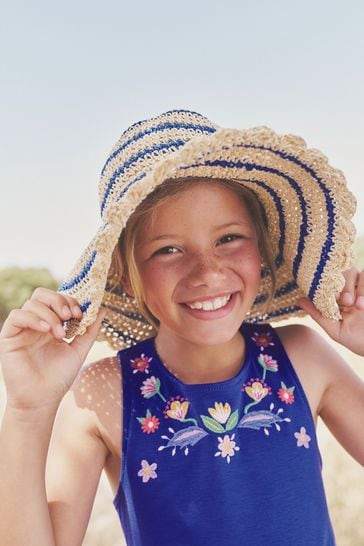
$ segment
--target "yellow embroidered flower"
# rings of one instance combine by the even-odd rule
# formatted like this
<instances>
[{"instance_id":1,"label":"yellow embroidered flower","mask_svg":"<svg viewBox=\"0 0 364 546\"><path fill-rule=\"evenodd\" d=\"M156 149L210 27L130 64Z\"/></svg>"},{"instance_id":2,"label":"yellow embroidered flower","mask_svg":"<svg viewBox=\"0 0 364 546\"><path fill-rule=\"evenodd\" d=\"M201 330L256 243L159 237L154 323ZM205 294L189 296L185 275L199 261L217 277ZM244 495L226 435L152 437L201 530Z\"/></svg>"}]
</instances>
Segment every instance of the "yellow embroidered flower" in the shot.
<instances>
[{"instance_id":1,"label":"yellow embroidered flower","mask_svg":"<svg viewBox=\"0 0 364 546\"><path fill-rule=\"evenodd\" d=\"M261 400L268 394L269 390L266 386L259 381L256 381L251 384L251 386L245 386L245 391L248 395L248 396L254 400L259 401Z\"/></svg>"},{"instance_id":2,"label":"yellow embroidered flower","mask_svg":"<svg viewBox=\"0 0 364 546\"><path fill-rule=\"evenodd\" d=\"M189 403L190 402L186 401L181 402L177 400L174 400L170 405L170 409L167 410L166 413L170 418L182 421L183 420L184 420L188 411L189 407Z\"/></svg>"},{"instance_id":3,"label":"yellow embroidered flower","mask_svg":"<svg viewBox=\"0 0 364 546\"><path fill-rule=\"evenodd\" d=\"M225 404L215 402L215 408L208 408L208 411L213 418L217 421L222 424L226 423L231 413L231 407L229 403L225 403Z\"/></svg>"}]
</instances>

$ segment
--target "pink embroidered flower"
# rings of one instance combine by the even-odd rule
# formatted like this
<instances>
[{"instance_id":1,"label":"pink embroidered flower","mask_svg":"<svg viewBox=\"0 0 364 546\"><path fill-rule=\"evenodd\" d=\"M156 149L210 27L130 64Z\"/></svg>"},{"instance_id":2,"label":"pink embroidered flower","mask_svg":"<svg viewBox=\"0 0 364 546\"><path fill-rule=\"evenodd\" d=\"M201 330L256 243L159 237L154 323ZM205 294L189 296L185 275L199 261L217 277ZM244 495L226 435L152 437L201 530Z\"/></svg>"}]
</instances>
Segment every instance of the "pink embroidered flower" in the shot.
<instances>
[{"instance_id":1,"label":"pink embroidered flower","mask_svg":"<svg viewBox=\"0 0 364 546\"><path fill-rule=\"evenodd\" d=\"M142 460L141 463L141 468L138 472L138 476L142 477L142 479L143 483L147 483L150 479L154 479L157 478L157 474L155 471L157 467L156 463L149 464L146 460Z\"/></svg>"},{"instance_id":2,"label":"pink embroidered flower","mask_svg":"<svg viewBox=\"0 0 364 546\"><path fill-rule=\"evenodd\" d=\"M269 332L261 333L255 332L253 336L252 335L252 339L257 345L260 349L262 351L267 347L270 345L275 345L272 341L272 334Z\"/></svg>"},{"instance_id":3,"label":"pink embroidered flower","mask_svg":"<svg viewBox=\"0 0 364 546\"><path fill-rule=\"evenodd\" d=\"M133 359L130 360L130 365L134 368L133 372L134 374L138 372L143 372L148 374L149 372L148 367L149 369L149 364L152 360L151 356L149 359L143 352L140 357Z\"/></svg>"},{"instance_id":4,"label":"pink embroidered flower","mask_svg":"<svg viewBox=\"0 0 364 546\"><path fill-rule=\"evenodd\" d=\"M150 398L156 395L157 394L161 397L164 402L166 401L162 394L160 392L160 380L154 376L150 376L152 377L146 379L143 383L141 387L140 386L141 394L146 398Z\"/></svg>"},{"instance_id":5,"label":"pink embroidered flower","mask_svg":"<svg viewBox=\"0 0 364 546\"><path fill-rule=\"evenodd\" d=\"M292 387L286 387L286 386L282 381L281 383L281 388L278 390L277 394L281 401L286 403L287 404L292 404L295 400L293 392L295 388L294 386Z\"/></svg>"},{"instance_id":6,"label":"pink embroidered flower","mask_svg":"<svg viewBox=\"0 0 364 546\"><path fill-rule=\"evenodd\" d=\"M295 432L294 435L297 440L297 447L302 447L303 445L306 449L309 448L309 442L311 441L311 437L306 433L306 431L305 427L301 427L299 432Z\"/></svg>"},{"instance_id":7,"label":"pink embroidered flower","mask_svg":"<svg viewBox=\"0 0 364 546\"><path fill-rule=\"evenodd\" d=\"M148 434L153 433L158 429L160 423L159 419L155 416L146 416L141 422L141 427L142 431Z\"/></svg>"},{"instance_id":8,"label":"pink embroidered flower","mask_svg":"<svg viewBox=\"0 0 364 546\"><path fill-rule=\"evenodd\" d=\"M277 372L278 370L278 365L277 361L273 359L270 355L260 354L258 358L259 365L260 364L263 368L264 372L263 373L263 379L265 379L266 373L268 371L273 372Z\"/></svg>"}]
</instances>

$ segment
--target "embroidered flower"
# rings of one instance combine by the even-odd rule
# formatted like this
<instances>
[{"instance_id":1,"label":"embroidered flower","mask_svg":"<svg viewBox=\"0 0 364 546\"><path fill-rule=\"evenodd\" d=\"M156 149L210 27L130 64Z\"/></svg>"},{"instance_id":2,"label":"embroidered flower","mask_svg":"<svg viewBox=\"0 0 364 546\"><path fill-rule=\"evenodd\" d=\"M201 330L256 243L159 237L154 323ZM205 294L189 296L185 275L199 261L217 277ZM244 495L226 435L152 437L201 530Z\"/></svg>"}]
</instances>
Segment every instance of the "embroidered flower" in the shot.
<instances>
[{"instance_id":1,"label":"embroidered flower","mask_svg":"<svg viewBox=\"0 0 364 546\"><path fill-rule=\"evenodd\" d=\"M263 381L258 378L254 380L251 380L243 386L243 390L247 393L249 397L258 402L260 402L263 398L269 394L271 394L271 390L269 386Z\"/></svg>"},{"instance_id":2,"label":"embroidered flower","mask_svg":"<svg viewBox=\"0 0 364 546\"><path fill-rule=\"evenodd\" d=\"M140 357L133 359L130 360L130 365L134 368L133 373L134 374L138 372L143 372L148 374L149 372L148 367L149 369L149 364L152 360L151 356L149 359L143 352Z\"/></svg>"},{"instance_id":3,"label":"embroidered flower","mask_svg":"<svg viewBox=\"0 0 364 546\"><path fill-rule=\"evenodd\" d=\"M154 376L150 376L152 377L146 379L143 383L141 387L140 386L141 394L146 398L150 398L156 395L157 394L161 397L164 402L166 402L166 400L160 392L160 380Z\"/></svg>"},{"instance_id":4,"label":"embroidered flower","mask_svg":"<svg viewBox=\"0 0 364 546\"><path fill-rule=\"evenodd\" d=\"M221 456L227 459L227 462L230 463L230 458L235 455L235 451L239 451L240 447L236 445L236 443L234 440L236 434L232 434L232 436L226 435L222 438L218 436L219 445L218 443L218 448L220 451L215 452L215 456Z\"/></svg>"},{"instance_id":5,"label":"embroidered flower","mask_svg":"<svg viewBox=\"0 0 364 546\"><path fill-rule=\"evenodd\" d=\"M286 387L286 386L282 381L281 383L281 387L277 392L279 399L287 404L292 404L295 400L293 392L295 388L294 386L292 387Z\"/></svg>"},{"instance_id":6,"label":"embroidered flower","mask_svg":"<svg viewBox=\"0 0 364 546\"><path fill-rule=\"evenodd\" d=\"M306 449L309 448L309 442L311 441L311 437L306 433L306 431L305 427L301 427L300 432L295 432L294 435L297 440L297 447L302 447L303 445Z\"/></svg>"},{"instance_id":7,"label":"embroidered flower","mask_svg":"<svg viewBox=\"0 0 364 546\"><path fill-rule=\"evenodd\" d=\"M142 431L148 434L153 433L159 428L160 421L159 420L156 416L151 415L151 414L150 410L147 410L146 417L138 418L136 419L141 423L141 427Z\"/></svg>"},{"instance_id":8,"label":"embroidered flower","mask_svg":"<svg viewBox=\"0 0 364 546\"><path fill-rule=\"evenodd\" d=\"M208 408L208 411L213 418L217 421L222 424L225 424L229 418L229 417L231 413L231 407L229 403L225 403L224 405L221 403L215 402L215 407L213 408Z\"/></svg>"},{"instance_id":9,"label":"embroidered flower","mask_svg":"<svg viewBox=\"0 0 364 546\"><path fill-rule=\"evenodd\" d=\"M251 407L261 402L266 396L271 394L271 388L262 380L258 378L254 379L251 379L248 383L243 385L243 389L249 397L253 399L251 403L246 405L244 409L244 414L246 414Z\"/></svg>"},{"instance_id":10,"label":"embroidered flower","mask_svg":"<svg viewBox=\"0 0 364 546\"><path fill-rule=\"evenodd\" d=\"M183 420L184 420L188 411L189 407L189 403L190 402L186 401L181 402L177 400L174 400L170 405L170 409L167 410L166 413L170 418L182 421Z\"/></svg>"},{"instance_id":11,"label":"embroidered flower","mask_svg":"<svg viewBox=\"0 0 364 546\"><path fill-rule=\"evenodd\" d=\"M275 345L272 341L272 334L269 332L262 333L254 332L254 334L251 339L253 340L260 349L262 351L267 347L270 345Z\"/></svg>"},{"instance_id":12,"label":"embroidered flower","mask_svg":"<svg viewBox=\"0 0 364 546\"><path fill-rule=\"evenodd\" d=\"M141 468L138 472L138 476L142 477L142 479L143 483L147 483L150 479L154 479L157 478L157 474L155 471L157 467L156 463L149 464L146 460L142 460L141 463Z\"/></svg>"},{"instance_id":13,"label":"embroidered flower","mask_svg":"<svg viewBox=\"0 0 364 546\"><path fill-rule=\"evenodd\" d=\"M273 372L277 372L278 370L278 365L277 361L272 358L271 356L263 354L259 354L258 361L261 366L262 366L264 371L263 375L263 379L265 379L266 373L268 371Z\"/></svg>"},{"instance_id":14,"label":"embroidered flower","mask_svg":"<svg viewBox=\"0 0 364 546\"><path fill-rule=\"evenodd\" d=\"M197 427L197 420L190 418L186 418L189 408L190 404L188 400L180 396L177 396L172 398L168 401L164 411L164 416L167 420L169 418L184 422L193 422Z\"/></svg>"}]
</instances>

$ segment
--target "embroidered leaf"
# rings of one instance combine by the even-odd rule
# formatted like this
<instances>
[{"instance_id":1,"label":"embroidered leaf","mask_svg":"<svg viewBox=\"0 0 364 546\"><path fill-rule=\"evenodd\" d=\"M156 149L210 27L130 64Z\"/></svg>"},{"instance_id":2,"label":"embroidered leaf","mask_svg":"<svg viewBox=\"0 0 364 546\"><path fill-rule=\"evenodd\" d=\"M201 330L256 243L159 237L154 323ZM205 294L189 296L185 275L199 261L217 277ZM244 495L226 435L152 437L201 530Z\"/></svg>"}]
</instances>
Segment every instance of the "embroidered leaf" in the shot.
<instances>
[{"instance_id":1,"label":"embroidered leaf","mask_svg":"<svg viewBox=\"0 0 364 546\"><path fill-rule=\"evenodd\" d=\"M147 409L146 416L149 417L151 416L151 413L149 409Z\"/></svg>"},{"instance_id":2,"label":"embroidered leaf","mask_svg":"<svg viewBox=\"0 0 364 546\"><path fill-rule=\"evenodd\" d=\"M143 416L143 418L139 417L137 417L137 419L139 423L143 423L145 419Z\"/></svg>"},{"instance_id":3,"label":"embroidered leaf","mask_svg":"<svg viewBox=\"0 0 364 546\"><path fill-rule=\"evenodd\" d=\"M209 434L202 429L201 427L192 426L181 430L174 434L174 435L169 441L167 445L169 447L176 446L181 448L181 449L189 445L193 446L203 438Z\"/></svg>"},{"instance_id":4,"label":"embroidered leaf","mask_svg":"<svg viewBox=\"0 0 364 546\"><path fill-rule=\"evenodd\" d=\"M239 428L251 428L257 430L263 427L271 427L272 424L283 421L283 419L277 415L274 414L270 411L263 410L259 411L255 411L247 414L243 416L238 425Z\"/></svg>"},{"instance_id":5,"label":"embroidered leaf","mask_svg":"<svg viewBox=\"0 0 364 546\"><path fill-rule=\"evenodd\" d=\"M226 424L226 431L229 431L236 427L236 426L238 422L238 410L235 410L230 416Z\"/></svg>"},{"instance_id":6,"label":"embroidered leaf","mask_svg":"<svg viewBox=\"0 0 364 546\"><path fill-rule=\"evenodd\" d=\"M222 425L212 418L207 416L201 415L201 418L205 427L209 430L216 433L220 433L225 431L224 427Z\"/></svg>"}]
</instances>

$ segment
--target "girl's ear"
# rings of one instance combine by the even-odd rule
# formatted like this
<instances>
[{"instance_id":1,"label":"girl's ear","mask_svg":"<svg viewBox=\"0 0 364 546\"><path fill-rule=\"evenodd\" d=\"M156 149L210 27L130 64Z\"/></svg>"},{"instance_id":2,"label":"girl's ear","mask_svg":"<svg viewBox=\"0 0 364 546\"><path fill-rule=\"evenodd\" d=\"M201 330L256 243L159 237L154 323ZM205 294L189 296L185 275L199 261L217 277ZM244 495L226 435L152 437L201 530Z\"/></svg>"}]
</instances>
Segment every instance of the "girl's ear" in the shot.
<instances>
[{"instance_id":1,"label":"girl's ear","mask_svg":"<svg viewBox=\"0 0 364 546\"><path fill-rule=\"evenodd\" d=\"M130 296L135 296L134 291L131 285L130 280L128 276L123 276L121 282L123 290Z\"/></svg>"}]
</instances>

